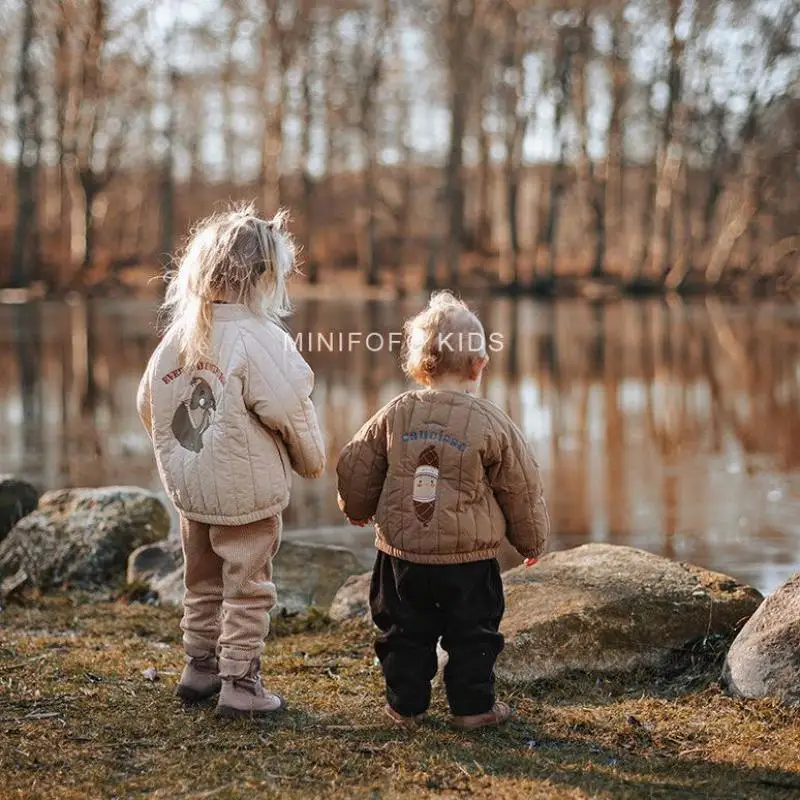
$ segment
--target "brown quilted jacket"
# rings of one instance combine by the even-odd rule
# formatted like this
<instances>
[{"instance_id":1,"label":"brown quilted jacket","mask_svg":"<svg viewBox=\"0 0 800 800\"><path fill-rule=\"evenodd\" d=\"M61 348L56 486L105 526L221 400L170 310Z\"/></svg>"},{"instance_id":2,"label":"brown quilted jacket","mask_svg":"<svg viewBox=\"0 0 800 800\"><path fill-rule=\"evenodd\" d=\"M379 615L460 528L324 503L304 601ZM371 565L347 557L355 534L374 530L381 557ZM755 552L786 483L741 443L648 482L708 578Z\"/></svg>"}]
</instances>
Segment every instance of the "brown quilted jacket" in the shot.
<instances>
[{"instance_id":1,"label":"brown quilted jacket","mask_svg":"<svg viewBox=\"0 0 800 800\"><path fill-rule=\"evenodd\" d=\"M550 526L538 466L520 430L501 409L487 400L460 391L425 389L404 393L389 403L367 422L343 450L337 468L340 503L348 518L360 521L375 516L376 546L383 552L412 562L434 564L462 563L494 558L505 535L523 557L539 557L545 548Z\"/></svg>"}]
</instances>

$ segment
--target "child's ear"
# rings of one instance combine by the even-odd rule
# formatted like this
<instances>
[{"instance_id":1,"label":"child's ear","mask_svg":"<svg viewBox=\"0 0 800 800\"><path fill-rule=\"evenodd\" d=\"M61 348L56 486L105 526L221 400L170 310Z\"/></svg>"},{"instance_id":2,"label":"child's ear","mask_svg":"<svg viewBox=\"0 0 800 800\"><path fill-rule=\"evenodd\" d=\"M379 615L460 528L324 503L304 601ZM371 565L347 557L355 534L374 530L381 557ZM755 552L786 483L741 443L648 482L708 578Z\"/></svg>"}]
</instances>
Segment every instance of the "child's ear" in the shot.
<instances>
[{"instance_id":1,"label":"child's ear","mask_svg":"<svg viewBox=\"0 0 800 800\"><path fill-rule=\"evenodd\" d=\"M470 369L470 380L478 380L481 376L483 370L489 362L488 354L483 356L474 358L471 362Z\"/></svg>"}]
</instances>

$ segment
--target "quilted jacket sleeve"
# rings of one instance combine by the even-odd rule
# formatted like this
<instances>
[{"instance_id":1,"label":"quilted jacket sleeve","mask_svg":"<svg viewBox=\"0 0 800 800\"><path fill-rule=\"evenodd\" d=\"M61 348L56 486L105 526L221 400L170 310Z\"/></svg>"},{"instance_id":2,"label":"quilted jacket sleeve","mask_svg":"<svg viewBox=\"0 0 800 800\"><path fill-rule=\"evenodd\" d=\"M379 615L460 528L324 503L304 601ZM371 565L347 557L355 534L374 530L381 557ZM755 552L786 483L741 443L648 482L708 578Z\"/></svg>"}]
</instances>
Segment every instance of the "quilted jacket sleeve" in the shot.
<instances>
[{"instance_id":1,"label":"quilted jacket sleeve","mask_svg":"<svg viewBox=\"0 0 800 800\"><path fill-rule=\"evenodd\" d=\"M148 434L152 438L152 408L150 384L155 356L152 356L149 362L139 384L136 401L138 414L143 425Z\"/></svg>"},{"instance_id":2,"label":"quilted jacket sleeve","mask_svg":"<svg viewBox=\"0 0 800 800\"><path fill-rule=\"evenodd\" d=\"M493 433L487 446L485 467L488 481L503 512L507 525L507 537L516 550L525 558L538 558L545 551L550 530L550 521L545 502L539 466L523 434L508 418L502 419L498 416L493 421L492 427Z\"/></svg>"},{"instance_id":3,"label":"quilted jacket sleeve","mask_svg":"<svg viewBox=\"0 0 800 800\"><path fill-rule=\"evenodd\" d=\"M374 516L386 477L388 464L387 453L387 410L384 408L364 424L342 451L337 467L338 489L341 509L350 520L364 521Z\"/></svg>"},{"instance_id":4,"label":"quilted jacket sleeve","mask_svg":"<svg viewBox=\"0 0 800 800\"><path fill-rule=\"evenodd\" d=\"M246 374L244 384L244 398L246 407L256 415L263 425L281 436L287 448L293 469L303 477L312 478L319 477L325 469L325 447L315 410L310 398L314 383L314 376L312 370L295 347L289 336L281 331L277 338L269 341L245 334L243 338L246 361Z\"/></svg>"}]
</instances>

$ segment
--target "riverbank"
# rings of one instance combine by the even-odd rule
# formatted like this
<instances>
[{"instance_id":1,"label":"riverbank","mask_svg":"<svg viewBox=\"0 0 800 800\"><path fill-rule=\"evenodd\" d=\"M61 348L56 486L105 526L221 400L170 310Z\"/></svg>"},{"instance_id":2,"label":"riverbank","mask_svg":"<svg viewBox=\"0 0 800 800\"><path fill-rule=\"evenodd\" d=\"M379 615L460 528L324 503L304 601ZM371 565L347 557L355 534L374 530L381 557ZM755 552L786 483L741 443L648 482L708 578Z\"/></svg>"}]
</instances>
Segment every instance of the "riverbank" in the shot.
<instances>
[{"instance_id":1,"label":"riverbank","mask_svg":"<svg viewBox=\"0 0 800 800\"><path fill-rule=\"evenodd\" d=\"M525 277L506 279L498 276L507 272L492 260L485 262L474 260L459 276L456 285L437 273L434 283L437 288L455 288L468 297L492 296L527 297L543 300L582 298L594 302L644 298L692 298L713 297L736 301L764 300L792 300L800 296L800 276L796 270L788 269L776 275L752 274L744 270L732 270L720 280L710 281L700 272L687 274L680 282L670 282L649 276L623 275L613 271L597 276L578 270L559 271L555 275L526 273ZM320 268L317 281L311 282L301 275L292 279L291 292L294 299L326 300L347 297L362 300L385 300L412 295L428 295L429 276L421 265L410 265L400 271L385 269L382 276L375 285L367 284L358 268ZM21 288L0 288L0 304L17 304L44 299L61 299L70 292L98 297L132 296L157 297L163 288L162 269L156 265L142 265L124 269L98 280L69 288L50 286L42 282Z\"/></svg>"},{"instance_id":2,"label":"riverbank","mask_svg":"<svg viewBox=\"0 0 800 800\"><path fill-rule=\"evenodd\" d=\"M0 656L0 797L85 797L242 798L246 797L351 798L449 797L546 798L794 797L800 789L800 731L796 713L769 701L740 701L726 697L717 684L718 667L691 669L668 680L587 680L578 678L524 687L499 686L516 708L519 717L504 729L464 735L445 726L446 711L438 689L430 722L416 732L392 729L381 712L381 675L373 660L370 629L362 620L333 625L317 614L279 621L263 662L272 688L286 695L291 708L283 718L257 724L250 721L218 722L210 705L184 711L173 694L181 663L179 610L72 593L26 598L2 611L4 633ZM153 667L158 679L152 682L143 674Z\"/></svg>"}]
</instances>

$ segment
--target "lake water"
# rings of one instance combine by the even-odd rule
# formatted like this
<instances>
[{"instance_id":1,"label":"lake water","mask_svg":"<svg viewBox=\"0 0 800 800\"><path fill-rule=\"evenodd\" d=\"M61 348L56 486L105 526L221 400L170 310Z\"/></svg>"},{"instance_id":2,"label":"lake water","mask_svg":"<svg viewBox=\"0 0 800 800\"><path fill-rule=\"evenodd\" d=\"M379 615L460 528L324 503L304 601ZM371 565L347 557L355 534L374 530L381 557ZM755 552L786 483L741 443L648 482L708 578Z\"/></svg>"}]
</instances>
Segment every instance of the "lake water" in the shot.
<instances>
[{"instance_id":1,"label":"lake water","mask_svg":"<svg viewBox=\"0 0 800 800\"><path fill-rule=\"evenodd\" d=\"M492 355L483 391L517 421L536 450L544 473L553 526L552 550L592 541L626 544L723 571L769 592L798 569L800 536L800 309L769 303L734 306L714 300L694 303L647 301L592 305L578 300L547 303L493 299L475 303L488 331L500 335L503 347ZM156 342L154 305L143 301L98 300L88 305L79 301L0 307L0 472L22 474L44 488L130 484L160 489L149 444L135 412L135 394L140 374ZM285 520L287 529L342 525L335 497L335 456L368 415L406 387L395 347L389 352L389 334L401 331L403 317L421 307L422 297L398 302L302 301L290 322L294 333L304 333L304 350L317 375L314 397L327 438L330 467L321 481L298 481ZM384 349L377 335L347 351L348 333L382 333ZM333 543L350 541L346 528L325 535ZM329 344L338 346L341 333L346 352L327 352Z\"/></svg>"}]
</instances>

